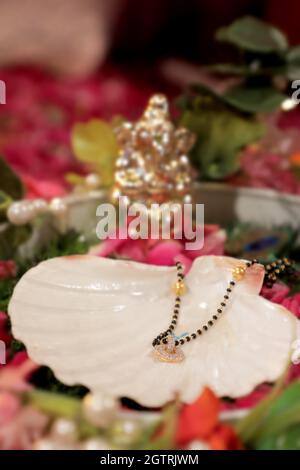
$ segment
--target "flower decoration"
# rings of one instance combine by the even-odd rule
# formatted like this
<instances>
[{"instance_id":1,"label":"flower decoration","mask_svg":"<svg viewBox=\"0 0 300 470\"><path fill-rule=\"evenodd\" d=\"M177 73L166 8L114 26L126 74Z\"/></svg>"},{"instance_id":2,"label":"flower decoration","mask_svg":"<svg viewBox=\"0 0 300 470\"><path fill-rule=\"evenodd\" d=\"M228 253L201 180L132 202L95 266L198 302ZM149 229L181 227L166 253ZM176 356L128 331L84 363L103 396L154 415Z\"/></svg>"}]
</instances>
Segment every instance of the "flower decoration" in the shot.
<instances>
[{"instance_id":1,"label":"flower decoration","mask_svg":"<svg viewBox=\"0 0 300 470\"><path fill-rule=\"evenodd\" d=\"M204 247L198 250L185 250L186 239L178 240L173 239L167 240L156 240L152 239L144 240L135 240L131 239L126 231L120 236L115 239L107 239L99 245L91 248L90 252L100 256L115 256L149 264L172 266L179 260L184 266L186 272L189 270L194 259L200 256L212 254L216 255L220 255L224 254L224 247L226 239L226 233L217 225L204 225Z\"/></svg>"},{"instance_id":2,"label":"flower decoration","mask_svg":"<svg viewBox=\"0 0 300 470\"><path fill-rule=\"evenodd\" d=\"M242 153L241 159L242 177L238 177L232 182L242 183L252 187L265 188L270 188L282 192L300 194L300 182L293 170L288 159L281 155L276 153L271 153L257 147L250 147Z\"/></svg>"},{"instance_id":3,"label":"flower decoration","mask_svg":"<svg viewBox=\"0 0 300 470\"><path fill-rule=\"evenodd\" d=\"M205 388L199 398L193 403L189 405L184 405L179 413L175 438L177 447L181 448L182 446L186 447L195 441L204 442L210 449L217 450L236 450L242 447L237 435L229 425L219 422L219 415L221 407L220 401L209 388Z\"/></svg>"},{"instance_id":4,"label":"flower decoration","mask_svg":"<svg viewBox=\"0 0 300 470\"><path fill-rule=\"evenodd\" d=\"M294 315L300 318L300 293L291 294L290 290L291 289L284 284L276 283L272 289L262 288L262 295L272 302L279 304L291 311Z\"/></svg>"}]
</instances>

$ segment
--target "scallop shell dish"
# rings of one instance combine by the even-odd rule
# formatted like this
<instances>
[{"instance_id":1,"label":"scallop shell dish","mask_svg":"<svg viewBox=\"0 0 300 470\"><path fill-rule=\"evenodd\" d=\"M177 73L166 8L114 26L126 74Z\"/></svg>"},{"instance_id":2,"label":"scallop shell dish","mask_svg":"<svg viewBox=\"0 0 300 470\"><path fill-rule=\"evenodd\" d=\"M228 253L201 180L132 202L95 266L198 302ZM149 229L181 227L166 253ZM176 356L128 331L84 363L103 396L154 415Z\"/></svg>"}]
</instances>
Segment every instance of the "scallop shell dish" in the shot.
<instances>
[{"instance_id":1,"label":"scallop shell dish","mask_svg":"<svg viewBox=\"0 0 300 470\"><path fill-rule=\"evenodd\" d=\"M153 339L168 326L173 307L174 294L171 288L176 278L176 268L152 266L129 261L115 260L86 255L50 259L29 270L17 284L9 308L14 335L26 345L30 357L38 363L49 366L59 380L68 385L81 384L96 392L102 392L119 397L128 397L147 407L159 407L172 399L177 393L183 402L191 402L197 398L203 386L208 386L219 396L239 397L246 394L263 382L276 380L281 374L289 360L292 345L299 335L299 321L283 307L270 302L258 295L263 281L264 271L261 265L252 266L236 284L223 313L215 324L196 340L185 342L179 355L185 355L175 362L161 361L153 351ZM180 313L176 331L188 334L208 322L230 284L233 270L241 265L240 260L219 256L203 256L195 260L191 269L185 279L186 293L182 296Z\"/></svg>"}]
</instances>

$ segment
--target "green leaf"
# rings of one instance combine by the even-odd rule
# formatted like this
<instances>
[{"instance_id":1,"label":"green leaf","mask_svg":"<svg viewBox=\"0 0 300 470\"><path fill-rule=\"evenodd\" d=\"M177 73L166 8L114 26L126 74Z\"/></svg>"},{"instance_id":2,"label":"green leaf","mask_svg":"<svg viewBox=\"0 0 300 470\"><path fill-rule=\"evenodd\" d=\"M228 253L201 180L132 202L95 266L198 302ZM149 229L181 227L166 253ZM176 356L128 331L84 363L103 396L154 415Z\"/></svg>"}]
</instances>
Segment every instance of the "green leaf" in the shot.
<instances>
[{"instance_id":1,"label":"green leaf","mask_svg":"<svg viewBox=\"0 0 300 470\"><path fill-rule=\"evenodd\" d=\"M2 221L6 220L6 216L7 210L10 205L12 202L12 198L7 194L1 190L0 191L0 221Z\"/></svg>"},{"instance_id":2,"label":"green leaf","mask_svg":"<svg viewBox=\"0 0 300 470\"><path fill-rule=\"evenodd\" d=\"M253 449L268 448L274 446L287 445L291 445L292 437L296 428L300 429L300 381L293 382L286 389L282 391L288 371L288 368L285 373L268 396L255 407L246 418L237 423L236 430L245 445Z\"/></svg>"},{"instance_id":3,"label":"green leaf","mask_svg":"<svg viewBox=\"0 0 300 470\"><path fill-rule=\"evenodd\" d=\"M275 436L283 432L291 426L296 424L300 424L300 381L296 381L289 386L271 405L265 418L261 424L260 428L255 437L255 442L266 438L270 436Z\"/></svg>"},{"instance_id":4,"label":"green leaf","mask_svg":"<svg viewBox=\"0 0 300 470\"><path fill-rule=\"evenodd\" d=\"M15 200L21 199L24 194L24 188L22 183L20 179L7 163L1 156L0 158L0 190L6 194L10 197Z\"/></svg>"},{"instance_id":5,"label":"green leaf","mask_svg":"<svg viewBox=\"0 0 300 470\"><path fill-rule=\"evenodd\" d=\"M158 436L159 437L154 438L141 448L151 450L175 449L175 433L177 425L178 418L178 414L180 409L180 404L177 398L174 401L166 405L163 410L162 417L160 421L161 431Z\"/></svg>"},{"instance_id":6,"label":"green leaf","mask_svg":"<svg viewBox=\"0 0 300 470\"><path fill-rule=\"evenodd\" d=\"M3 223L0 227L0 259L9 259L15 257L16 251L20 244L24 243L30 236L32 232L31 227L27 225L21 226L15 226L8 223Z\"/></svg>"},{"instance_id":7,"label":"green leaf","mask_svg":"<svg viewBox=\"0 0 300 470\"><path fill-rule=\"evenodd\" d=\"M272 88L249 88L235 87L227 91L222 97L228 104L244 112L255 113L272 112L280 108L282 102L286 99L286 95Z\"/></svg>"},{"instance_id":8,"label":"green leaf","mask_svg":"<svg viewBox=\"0 0 300 470\"><path fill-rule=\"evenodd\" d=\"M252 117L243 115L225 105L222 101L222 97L215 96L211 93L203 93L193 100L192 106L186 109L183 113L180 120L180 124L192 130L197 136L197 141L190 154L192 161L199 170L201 179L222 179L231 175L238 171L240 166L239 159L239 153L246 146L262 137L264 130L263 124Z\"/></svg>"},{"instance_id":9,"label":"green leaf","mask_svg":"<svg viewBox=\"0 0 300 470\"><path fill-rule=\"evenodd\" d=\"M272 78L277 77L282 77L291 80L299 78L300 74L299 75L300 64L294 63L284 63L276 65L268 65L262 62L254 62L247 65L225 64L216 64L209 67L212 72L223 75L228 75L232 76L241 77L241 80L250 78L251 79L255 78L259 80L263 79L264 80L268 79L272 84ZM243 88L247 89L247 84L245 84Z\"/></svg>"},{"instance_id":10,"label":"green leaf","mask_svg":"<svg viewBox=\"0 0 300 470\"><path fill-rule=\"evenodd\" d=\"M99 435L100 431L98 427L94 426L85 419L82 414L82 405L81 400L76 398L57 393L50 392L36 389L27 393L26 396L30 403L45 413L53 416L54 417L64 417L71 420L77 421L79 432L81 437L85 438Z\"/></svg>"},{"instance_id":11,"label":"green leaf","mask_svg":"<svg viewBox=\"0 0 300 470\"><path fill-rule=\"evenodd\" d=\"M286 55L286 58L287 62L292 63L300 64L300 45L290 48Z\"/></svg>"},{"instance_id":12,"label":"green leaf","mask_svg":"<svg viewBox=\"0 0 300 470\"><path fill-rule=\"evenodd\" d=\"M300 450L300 425L298 424L288 428L285 432L279 434L274 436L270 436L260 440L256 446L256 450Z\"/></svg>"},{"instance_id":13,"label":"green leaf","mask_svg":"<svg viewBox=\"0 0 300 470\"><path fill-rule=\"evenodd\" d=\"M288 63L286 66L286 76L290 81L297 80L300 78L300 62L298 63L294 62L296 63Z\"/></svg>"},{"instance_id":14,"label":"green leaf","mask_svg":"<svg viewBox=\"0 0 300 470\"><path fill-rule=\"evenodd\" d=\"M236 431L238 434L242 442L249 447L255 447L254 443L258 432L259 432L261 425L264 421L272 404L273 404L280 395L284 387L285 382L288 374L289 367L287 367L285 371L276 383L270 393L253 408L247 416L239 421L235 426Z\"/></svg>"},{"instance_id":15,"label":"green leaf","mask_svg":"<svg viewBox=\"0 0 300 470\"><path fill-rule=\"evenodd\" d=\"M288 42L286 36L278 29L252 16L247 16L237 20L227 27L220 28L216 33L216 37L218 40L227 42L244 50L260 53L280 53L284 51L288 48Z\"/></svg>"},{"instance_id":16,"label":"green leaf","mask_svg":"<svg viewBox=\"0 0 300 470\"><path fill-rule=\"evenodd\" d=\"M215 73L224 75L245 76L250 76L255 74L256 72L252 70L250 66L246 65L233 64L229 63L220 63L218 64L214 64L209 66L209 70Z\"/></svg>"},{"instance_id":17,"label":"green leaf","mask_svg":"<svg viewBox=\"0 0 300 470\"><path fill-rule=\"evenodd\" d=\"M71 141L74 154L79 160L89 164L92 169L100 175L103 185L108 186L112 184L113 180L115 162L118 152L118 146L112 127L104 121L97 119L93 119L88 122L81 124L77 124L72 128Z\"/></svg>"},{"instance_id":18,"label":"green leaf","mask_svg":"<svg viewBox=\"0 0 300 470\"><path fill-rule=\"evenodd\" d=\"M64 418L74 419L78 418L81 412L81 403L79 399L52 392L41 390L36 389L28 392L27 397L33 405L34 405L42 411L52 415L66 417Z\"/></svg>"},{"instance_id":19,"label":"green leaf","mask_svg":"<svg viewBox=\"0 0 300 470\"><path fill-rule=\"evenodd\" d=\"M286 61L285 65L287 78L292 81L295 80L300 79L300 45L299 45L289 49L285 57Z\"/></svg>"}]
</instances>

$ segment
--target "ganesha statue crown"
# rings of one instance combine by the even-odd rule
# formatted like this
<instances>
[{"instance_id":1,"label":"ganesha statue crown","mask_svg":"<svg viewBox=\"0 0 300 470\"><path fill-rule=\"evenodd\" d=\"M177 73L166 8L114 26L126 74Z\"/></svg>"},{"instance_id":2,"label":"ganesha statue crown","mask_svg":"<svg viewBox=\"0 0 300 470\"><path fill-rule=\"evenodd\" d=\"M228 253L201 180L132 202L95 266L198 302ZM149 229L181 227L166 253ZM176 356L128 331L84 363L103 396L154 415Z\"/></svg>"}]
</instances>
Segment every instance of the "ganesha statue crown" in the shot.
<instances>
[{"instance_id":1,"label":"ganesha statue crown","mask_svg":"<svg viewBox=\"0 0 300 470\"><path fill-rule=\"evenodd\" d=\"M124 121L115 131L116 136L119 147L119 154L116 162L115 179L112 196L115 201L121 196L126 197L128 201L141 202L148 205L155 202L160 203L173 201L180 202L191 201L191 188L193 179L192 170L187 154L195 142L195 136L188 129L181 127L176 127L171 120L168 101L164 95L158 94L151 97L145 110L140 119L135 122Z\"/></svg>"}]
</instances>

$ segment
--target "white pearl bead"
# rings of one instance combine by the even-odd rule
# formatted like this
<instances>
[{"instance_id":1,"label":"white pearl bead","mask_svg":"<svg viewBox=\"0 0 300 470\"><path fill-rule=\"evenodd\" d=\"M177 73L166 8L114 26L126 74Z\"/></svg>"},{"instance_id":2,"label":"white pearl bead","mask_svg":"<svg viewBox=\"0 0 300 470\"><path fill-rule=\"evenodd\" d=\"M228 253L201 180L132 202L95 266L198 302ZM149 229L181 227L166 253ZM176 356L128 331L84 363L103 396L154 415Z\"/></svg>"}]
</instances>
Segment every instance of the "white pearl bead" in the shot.
<instances>
[{"instance_id":1,"label":"white pearl bead","mask_svg":"<svg viewBox=\"0 0 300 470\"><path fill-rule=\"evenodd\" d=\"M109 396L98 393L89 393L84 397L83 402L83 413L86 419L96 426L102 427L106 427L112 420L115 416L117 409L118 405L117 401L113 398Z\"/></svg>"},{"instance_id":2,"label":"white pearl bead","mask_svg":"<svg viewBox=\"0 0 300 470\"><path fill-rule=\"evenodd\" d=\"M47 212L48 208L48 205L47 201L41 198L40 198L32 201L32 204L37 214L39 214Z\"/></svg>"},{"instance_id":3,"label":"white pearl bead","mask_svg":"<svg viewBox=\"0 0 300 470\"><path fill-rule=\"evenodd\" d=\"M51 434L55 439L59 439L64 442L69 443L75 442L78 437L78 433L76 425L72 420L67 419L63 418L60 418L55 420L52 426L51 430Z\"/></svg>"},{"instance_id":4,"label":"white pearl bead","mask_svg":"<svg viewBox=\"0 0 300 470\"><path fill-rule=\"evenodd\" d=\"M61 198L53 198L50 203L49 206L50 211L54 214L57 215L63 215L65 214L67 210L67 206L66 205Z\"/></svg>"},{"instance_id":5,"label":"white pearl bead","mask_svg":"<svg viewBox=\"0 0 300 470\"><path fill-rule=\"evenodd\" d=\"M99 187L101 182L100 177L96 174L92 173L88 175L87 175L85 179L85 182L88 188L93 189L95 189Z\"/></svg>"},{"instance_id":6,"label":"white pearl bead","mask_svg":"<svg viewBox=\"0 0 300 470\"><path fill-rule=\"evenodd\" d=\"M30 222L35 215L35 211L34 204L30 201L24 200L26 201L19 201L11 204L7 211L7 217L10 222L15 225L22 225L27 223Z\"/></svg>"},{"instance_id":7,"label":"white pearl bead","mask_svg":"<svg viewBox=\"0 0 300 470\"><path fill-rule=\"evenodd\" d=\"M82 443L81 448L83 450L111 450L111 446L108 445L110 444L106 440L99 437L95 437L87 440Z\"/></svg>"}]
</instances>

